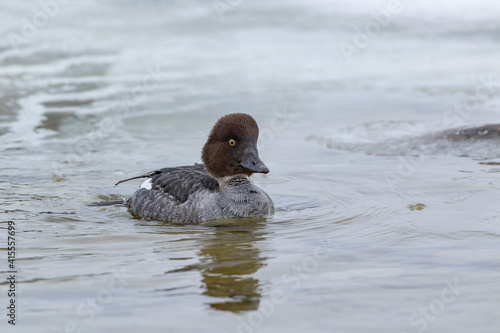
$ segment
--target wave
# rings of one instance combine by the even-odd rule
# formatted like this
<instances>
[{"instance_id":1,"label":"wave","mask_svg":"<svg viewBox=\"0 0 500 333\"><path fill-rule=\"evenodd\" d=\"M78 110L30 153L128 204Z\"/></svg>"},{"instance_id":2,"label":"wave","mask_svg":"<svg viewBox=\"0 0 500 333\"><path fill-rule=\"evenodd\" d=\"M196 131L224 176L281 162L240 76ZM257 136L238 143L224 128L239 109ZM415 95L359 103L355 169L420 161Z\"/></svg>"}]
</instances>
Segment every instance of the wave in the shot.
<instances>
[{"instance_id":1,"label":"wave","mask_svg":"<svg viewBox=\"0 0 500 333\"><path fill-rule=\"evenodd\" d=\"M449 154L457 156L488 158L500 158L500 150L498 145L500 141L500 124L490 124L478 126L456 128L444 130L436 130L431 132L421 133L426 126L424 123L402 122L376 122L346 129L342 129L335 133L327 135L311 135L306 139L325 145L329 148L344 151L365 153L370 155L393 156L412 156Z\"/></svg>"}]
</instances>

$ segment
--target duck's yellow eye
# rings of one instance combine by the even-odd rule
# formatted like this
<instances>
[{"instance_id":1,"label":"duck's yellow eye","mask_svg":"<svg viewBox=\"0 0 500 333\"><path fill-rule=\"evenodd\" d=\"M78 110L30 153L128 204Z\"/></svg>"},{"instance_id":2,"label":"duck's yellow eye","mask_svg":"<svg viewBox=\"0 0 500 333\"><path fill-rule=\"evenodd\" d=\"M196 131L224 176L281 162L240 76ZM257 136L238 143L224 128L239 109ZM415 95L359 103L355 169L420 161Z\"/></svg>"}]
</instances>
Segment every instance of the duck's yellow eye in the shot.
<instances>
[{"instance_id":1,"label":"duck's yellow eye","mask_svg":"<svg viewBox=\"0 0 500 333\"><path fill-rule=\"evenodd\" d=\"M230 139L229 141L229 145L231 146L235 146L236 143L234 139Z\"/></svg>"}]
</instances>

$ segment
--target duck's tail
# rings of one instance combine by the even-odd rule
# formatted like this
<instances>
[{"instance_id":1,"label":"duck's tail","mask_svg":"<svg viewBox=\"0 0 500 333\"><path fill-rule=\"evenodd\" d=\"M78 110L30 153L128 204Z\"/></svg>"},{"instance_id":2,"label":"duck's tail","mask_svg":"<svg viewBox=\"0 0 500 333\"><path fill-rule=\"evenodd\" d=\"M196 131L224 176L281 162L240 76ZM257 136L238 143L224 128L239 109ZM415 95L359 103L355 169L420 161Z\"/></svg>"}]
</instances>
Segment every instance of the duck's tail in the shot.
<instances>
[{"instance_id":1,"label":"duck's tail","mask_svg":"<svg viewBox=\"0 0 500 333\"><path fill-rule=\"evenodd\" d=\"M108 200L104 201L94 202L88 205L89 206L127 206L128 199L122 198L118 199Z\"/></svg>"}]
</instances>

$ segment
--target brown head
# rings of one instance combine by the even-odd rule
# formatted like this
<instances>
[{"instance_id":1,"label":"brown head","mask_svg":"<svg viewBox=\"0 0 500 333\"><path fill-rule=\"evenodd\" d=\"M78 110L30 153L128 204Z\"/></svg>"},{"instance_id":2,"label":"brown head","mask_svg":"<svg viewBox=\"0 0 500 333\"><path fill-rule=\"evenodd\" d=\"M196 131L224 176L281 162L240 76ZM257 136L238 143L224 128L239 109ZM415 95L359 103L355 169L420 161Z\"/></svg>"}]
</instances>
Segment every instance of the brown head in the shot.
<instances>
[{"instance_id":1,"label":"brown head","mask_svg":"<svg viewBox=\"0 0 500 333\"><path fill-rule=\"evenodd\" d=\"M249 176L253 173L268 173L269 169L265 165L260 159L258 155L257 142L259 131L257 123L250 115L241 113L232 113L224 116L217 121L210 133L207 141L202 150L202 161L207 171L213 176L217 178L236 175L237 174L245 174Z\"/></svg>"}]
</instances>

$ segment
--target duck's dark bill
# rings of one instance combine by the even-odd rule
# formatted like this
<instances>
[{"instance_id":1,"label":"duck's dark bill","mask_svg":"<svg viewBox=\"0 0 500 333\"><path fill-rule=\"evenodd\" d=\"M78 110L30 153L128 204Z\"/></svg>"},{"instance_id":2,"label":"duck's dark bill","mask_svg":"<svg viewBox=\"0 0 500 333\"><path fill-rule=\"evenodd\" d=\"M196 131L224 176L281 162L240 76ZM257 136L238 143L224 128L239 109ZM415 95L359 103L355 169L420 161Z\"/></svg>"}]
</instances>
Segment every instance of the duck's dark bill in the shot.
<instances>
[{"instance_id":1,"label":"duck's dark bill","mask_svg":"<svg viewBox=\"0 0 500 333\"><path fill-rule=\"evenodd\" d=\"M241 166L255 173L263 173L268 174L269 170L265 164L261 161L257 153L251 152L246 154L244 158L240 163Z\"/></svg>"}]
</instances>

